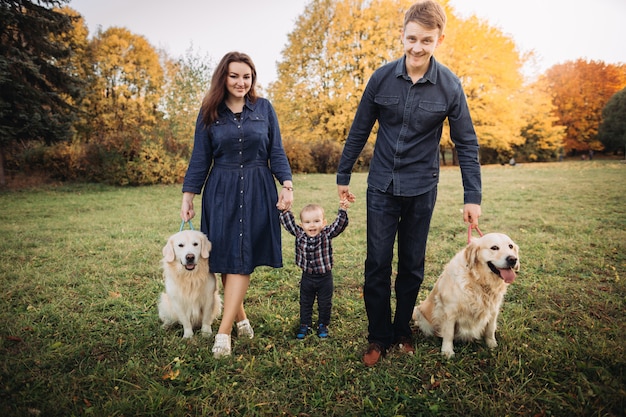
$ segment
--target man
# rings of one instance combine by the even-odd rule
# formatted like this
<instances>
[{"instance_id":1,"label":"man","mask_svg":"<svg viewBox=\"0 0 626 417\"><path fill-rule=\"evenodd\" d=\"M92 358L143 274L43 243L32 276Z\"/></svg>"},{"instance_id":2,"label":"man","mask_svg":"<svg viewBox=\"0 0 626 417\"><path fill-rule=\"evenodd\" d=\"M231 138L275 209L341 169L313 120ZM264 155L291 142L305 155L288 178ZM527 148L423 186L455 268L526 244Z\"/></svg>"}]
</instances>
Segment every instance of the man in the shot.
<instances>
[{"instance_id":1,"label":"man","mask_svg":"<svg viewBox=\"0 0 626 417\"><path fill-rule=\"evenodd\" d=\"M415 4L406 12L401 38L404 48L404 57L380 67L369 80L358 108L343 151L337 174L339 199L355 200L349 185L352 168L367 141L374 123L380 122L368 179L367 200L367 255L365 266L364 300L368 319L368 347L363 357L366 366L374 366L394 344L407 353L414 353L410 323L412 312L423 278L427 236L436 199L439 170L439 144L444 120L448 117L451 137L457 150L464 189L463 219L476 228L481 212L481 180L477 140L464 93L459 79L447 68L436 61L432 54L443 41L446 16L442 7L433 0L425 0ZM393 322L391 315L391 277L393 252L396 233L398 242L398 264L395 284L396 306Z\"/></svg>"}]
</instances>

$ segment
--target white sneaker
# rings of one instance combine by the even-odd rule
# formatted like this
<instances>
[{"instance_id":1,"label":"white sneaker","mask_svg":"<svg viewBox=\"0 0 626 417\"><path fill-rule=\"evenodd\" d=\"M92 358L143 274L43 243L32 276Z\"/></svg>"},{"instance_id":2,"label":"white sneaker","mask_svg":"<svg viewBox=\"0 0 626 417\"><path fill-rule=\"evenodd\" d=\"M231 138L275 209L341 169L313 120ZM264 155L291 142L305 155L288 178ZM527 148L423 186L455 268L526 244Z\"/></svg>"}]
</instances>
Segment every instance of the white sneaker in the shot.
<instances>
[{"instance_id":1,"label":"white sneaker","mask_svg":"<svg viewBox=\"0 0 626 417\"><path fill-rule=\"evenodd\" d=\"M237 336L240 337L247 337L251 339L254 337L254 333L253 328L252 328L248 319L246 319L239 322L237 322Z\"/></svg>"},{"instance_id":2,"label":"white sneaker","mask_svg":"<svg viewBox=\"0 0 626 417\"><path fill-rule=\"evenodd\" d=\"M231 339L230 335L226 334L216 334L213 349L212 347L212 352L215 358L219 358L231 355Z\"/></svg>"}]
</instances>

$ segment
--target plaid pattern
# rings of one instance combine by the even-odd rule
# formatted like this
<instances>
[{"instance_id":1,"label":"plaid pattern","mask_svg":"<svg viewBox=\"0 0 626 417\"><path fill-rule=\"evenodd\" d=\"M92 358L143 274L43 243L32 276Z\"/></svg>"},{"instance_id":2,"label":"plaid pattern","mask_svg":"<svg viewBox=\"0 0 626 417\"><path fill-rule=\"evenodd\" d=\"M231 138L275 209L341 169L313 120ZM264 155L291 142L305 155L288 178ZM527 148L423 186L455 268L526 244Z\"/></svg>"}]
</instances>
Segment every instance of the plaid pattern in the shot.
<instances>
[{"instance_id":1,"label":"plaid pattern","mask_svg":"<svg viewBox=\"0 0 626 417\"><path fill-rule=\"evenodd\" d=\"M323 228L321 232L315 237L309 237L302 228L296 222L292 211L283 211L280 215L280 221L283 226L288 232L296 237L295 244L295 261L297 266L307 273L316 275L325 274L331 271L333 264L332 247L331 240L345 230L348 224L347 210L339 209L337 217L333 223Z\"/></svg>"}]
</instances>

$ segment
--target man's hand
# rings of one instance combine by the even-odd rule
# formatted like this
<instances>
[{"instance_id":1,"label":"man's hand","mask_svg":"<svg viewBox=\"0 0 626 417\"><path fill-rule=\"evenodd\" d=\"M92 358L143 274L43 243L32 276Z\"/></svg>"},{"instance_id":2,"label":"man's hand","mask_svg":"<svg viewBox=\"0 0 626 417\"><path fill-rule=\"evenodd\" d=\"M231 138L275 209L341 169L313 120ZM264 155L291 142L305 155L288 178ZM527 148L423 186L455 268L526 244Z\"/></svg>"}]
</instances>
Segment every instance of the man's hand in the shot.
<instances>
[{"instance_id":1,"label":"man's hand","mask_svg":"<svg viewBox=\"0 0 626 417\"><path fill-rule=\"evenodd\" d=\"M465 223L469 223L473 227L477 227L479 218L481 215L481 206L477 204L465 204L463 211L463 218Z\"/></svg>"}]
</instances>

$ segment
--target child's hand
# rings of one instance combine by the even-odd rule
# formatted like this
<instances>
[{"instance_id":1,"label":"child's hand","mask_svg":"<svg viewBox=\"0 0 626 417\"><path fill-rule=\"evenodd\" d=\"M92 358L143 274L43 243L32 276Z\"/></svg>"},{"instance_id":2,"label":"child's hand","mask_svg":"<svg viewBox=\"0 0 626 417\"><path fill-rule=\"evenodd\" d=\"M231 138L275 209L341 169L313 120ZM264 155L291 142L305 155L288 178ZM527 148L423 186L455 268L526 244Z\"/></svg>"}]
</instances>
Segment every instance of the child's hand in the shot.
<instances>
[{"instance_id":1,"label":"child's hand","mask_svg":"<svg viewBox=\"0 0 626 417\"><path fill-rule=\"evenodd\" d=\"M347 210L350 206L350 201L347 199L344 199L340 200L340 208L344 210Z\"/></svg>"}]
</instances>

